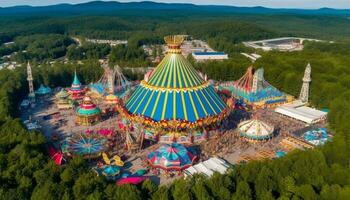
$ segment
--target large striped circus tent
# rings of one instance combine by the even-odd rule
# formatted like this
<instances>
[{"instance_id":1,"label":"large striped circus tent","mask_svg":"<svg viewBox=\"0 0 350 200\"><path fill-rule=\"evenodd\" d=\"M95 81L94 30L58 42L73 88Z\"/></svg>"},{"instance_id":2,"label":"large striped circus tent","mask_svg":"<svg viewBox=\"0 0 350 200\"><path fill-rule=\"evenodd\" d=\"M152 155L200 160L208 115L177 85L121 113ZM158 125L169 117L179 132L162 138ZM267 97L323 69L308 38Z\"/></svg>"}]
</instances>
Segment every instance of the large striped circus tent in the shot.
<instances>
[{"instance_id":1,"label":"large striped circus tent","mask_svg":"<svg viewBox=\"0 0 350 200\"><path fill-rule=\"evenodd\" d=\"M208 81L203 79L181 53L180 47L184 39L184 37L175 35L177 36L166 36L165 40L168 46L168 50L166 55L163 59L150 75L145 78L136 89L125 105L127 115L135 120L154 127L171 128L175 129L180 128L193 128L207 124L213 124L223 119L227 113L226 105L218 95L213 87Z\"/></svg>"}]
</instances>

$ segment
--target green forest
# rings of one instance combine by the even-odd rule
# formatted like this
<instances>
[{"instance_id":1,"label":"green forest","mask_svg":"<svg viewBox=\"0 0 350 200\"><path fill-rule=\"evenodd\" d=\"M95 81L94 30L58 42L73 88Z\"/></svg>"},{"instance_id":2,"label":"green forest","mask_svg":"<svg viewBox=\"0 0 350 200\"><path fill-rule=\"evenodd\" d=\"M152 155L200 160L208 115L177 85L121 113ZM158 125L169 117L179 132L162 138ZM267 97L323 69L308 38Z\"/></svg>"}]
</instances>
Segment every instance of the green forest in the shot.
<instances>
[{"instance_id":1,"label":"green forest","mask_svg":"<svg viewBox=\"0 0 350 200\"><path fill-rule=\"evenodd\" d=\"M98 59L109 56L111 62L128 66L151 66L140 47L144 44L159 44L163 42L162 37L168 34L188 34L196 38L206 40L214 49L227 52L231 59L221 62L193 63L195 67L215 80L235 80L242 76L248 66L252 65L256 68L264 67L265 79L280 90L293 95L298 95L305 66L310 63L312 67L311 104L316 107L329 109L329 125L335 136L332 142L312 150L302 151L295 151L282 158L270 161L254 162L235 166L225 175L216 174L210 178L199 176L184 180L178 180L167 186L158 186L148 180L137 186L129 185L118 186L113 182L109 182L102 177L98 177L88 168L87 164L82 158L76 157L63 167L55 166L46 153L46 140L40 132L28 132L23 126L18 118L18 105L28 92L25 67L20 67L13 70L1 69L0 77L0 199L126 199L130 200L144 199L181 200L200 199L231 200L268 199L293 200L304 199L343 200L350 199L350 68L350 21L342 18L328 17L255 15L209 16L185 16L180 14L170 17L161 12L158 17L136 16L129 15L124 16L37 17L17 17L0 19L0 43L15 41L14 45L0 45L0 56L7 55L13 52L19 52L13 59L21 63L29 61L33 64L34 86L38 87L41 82L51 87L70 85L75 68L84 84L98 80L103 72L99 66ZM239 42L278 36L302 36L335 41L331 43L308 42L302 52L260 52L263 57L253 64L239 53L243 51L254 52ZM77 36L93 38L126 39L130 42L127 46L113 47L84 43L81 47L69 36ZM71 63L55 62L52 66L49 62L64 57L68 57ZM132 79L135 75L127 74Z\"/></svg>"}]
</instances>

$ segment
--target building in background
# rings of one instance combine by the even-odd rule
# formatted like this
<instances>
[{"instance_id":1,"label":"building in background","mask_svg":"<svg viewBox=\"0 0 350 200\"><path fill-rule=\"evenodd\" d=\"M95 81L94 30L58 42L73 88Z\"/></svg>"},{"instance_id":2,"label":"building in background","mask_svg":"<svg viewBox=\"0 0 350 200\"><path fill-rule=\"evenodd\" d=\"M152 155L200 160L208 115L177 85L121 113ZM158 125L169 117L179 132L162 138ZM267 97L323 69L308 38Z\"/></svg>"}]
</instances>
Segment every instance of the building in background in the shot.
<instances>
[{"instance_id":1,"label":"building in background","mask_svg":"<svg viewBox=\"0 0 350 200\"><path fill-rule=\"evenodd\" d=\"M269 51L273 50L282 51L298 51L303 50L304 46L304 41L322 42L321 41L321 40L305 38L291 37L283 37L281 38L277 38L264 40L254 41L243 42L244 45L255 49L261 49L264 51Z\"/></svg>"},{"instance_id":2,"label":"building in background","mask_svg":"<svg viewBox=\"0 0 350 200\"><path fill-rule=\"evenodd\" d=\"M228 59L228 55L223 52L193 52L192 55L194 59L198 62L201 62L209 60L224 60Z\"/></svg>"}]
</instances>

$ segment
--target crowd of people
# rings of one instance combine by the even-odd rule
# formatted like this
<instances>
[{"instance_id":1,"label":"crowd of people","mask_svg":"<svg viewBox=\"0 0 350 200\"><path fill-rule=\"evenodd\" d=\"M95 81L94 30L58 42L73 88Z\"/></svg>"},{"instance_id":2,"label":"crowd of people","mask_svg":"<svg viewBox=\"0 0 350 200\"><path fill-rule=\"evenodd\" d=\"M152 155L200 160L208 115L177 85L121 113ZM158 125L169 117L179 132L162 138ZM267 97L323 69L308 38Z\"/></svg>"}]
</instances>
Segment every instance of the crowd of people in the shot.
<instances>
[{"instance_id":1,"label":"crowd of people","mask_svg":"<svg viewBox=\"0 0 350 200\"><path fill-rule=\"evenodd\" d=\"M261 110L257 110L254 114L254 117L263 121L273 126L279 133L280 134L284 136L292 134L296 131L300 130L304 128L305 128L305 123L302 122L279 114L275 112L271 109L259 109Z\"/></svg>"},{"instance_id":2,"label":"crowd of people","mask_svg":"<svg viewBox=\"0 0 350 200\"><path fill-rule=\"evenodd\" d=\"M216 156L224 154L229 154L235 152L238 148L243 149L247 147L249 145L247 141L241 140L238 132L234 130L230 130L224 132L218 133L214 133L217 135L212 135L209 139L205 141L200 144L200 156L199 156L202 161L206 160L213 156Z\"/></svg>"}]
</instances>

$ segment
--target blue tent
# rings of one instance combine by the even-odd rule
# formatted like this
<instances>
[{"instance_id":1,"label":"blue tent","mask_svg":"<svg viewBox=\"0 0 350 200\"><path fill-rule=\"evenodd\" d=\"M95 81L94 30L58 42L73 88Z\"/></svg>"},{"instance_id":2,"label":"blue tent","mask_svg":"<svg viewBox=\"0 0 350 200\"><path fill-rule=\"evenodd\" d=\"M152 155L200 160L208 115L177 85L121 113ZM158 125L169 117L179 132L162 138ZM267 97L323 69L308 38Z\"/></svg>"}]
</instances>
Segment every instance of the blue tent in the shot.
<instances>
[{"instance_id":1,"label":"blue tent","mask_svg":"<svg viewBox=\"0 0 350 200\"><path fill-rule=\"evenodd\" d=\"M216 116L223 112L226 107L226 105L217 94L213 86L203 79L199 74L185 58L181 53L180 46L182 41L174 43L167 41L169 49L166 55L147 80L142 81L125 105L128 112L131 114L143 116L151 119L155 121L167 120L183 120L191 122L196 122L197 120L212 116Z\"/></svg>"}]
</instances>

